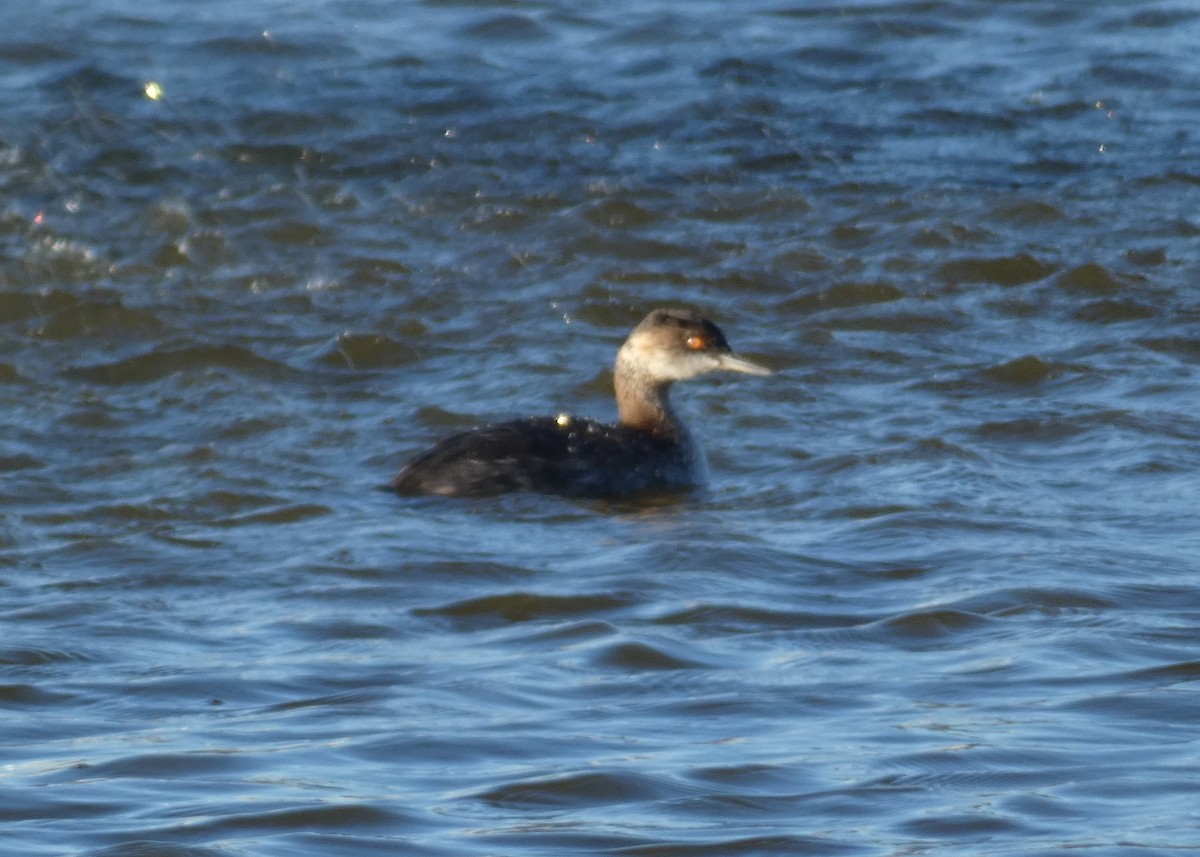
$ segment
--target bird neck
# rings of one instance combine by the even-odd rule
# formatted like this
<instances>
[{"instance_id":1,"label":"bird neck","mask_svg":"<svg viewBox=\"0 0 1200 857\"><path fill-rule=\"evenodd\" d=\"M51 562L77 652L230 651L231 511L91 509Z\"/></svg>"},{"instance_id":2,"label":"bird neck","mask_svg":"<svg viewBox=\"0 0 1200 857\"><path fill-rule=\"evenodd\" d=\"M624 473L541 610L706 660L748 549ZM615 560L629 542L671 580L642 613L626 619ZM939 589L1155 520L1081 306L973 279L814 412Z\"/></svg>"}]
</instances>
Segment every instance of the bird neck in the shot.
<instances>
[{"instance_id":1,"label":"bird neck","mask_svg":"<svg viewBox=\"0 0 1200 857\"><path fill-rule=\"evenodd\" d=\"M653 379L640 367L618 354L614 376L614 384L620 424L664 437L682 439L686 433L670 402L669 395L671 382Z\"/></svg>"}]
</instances>

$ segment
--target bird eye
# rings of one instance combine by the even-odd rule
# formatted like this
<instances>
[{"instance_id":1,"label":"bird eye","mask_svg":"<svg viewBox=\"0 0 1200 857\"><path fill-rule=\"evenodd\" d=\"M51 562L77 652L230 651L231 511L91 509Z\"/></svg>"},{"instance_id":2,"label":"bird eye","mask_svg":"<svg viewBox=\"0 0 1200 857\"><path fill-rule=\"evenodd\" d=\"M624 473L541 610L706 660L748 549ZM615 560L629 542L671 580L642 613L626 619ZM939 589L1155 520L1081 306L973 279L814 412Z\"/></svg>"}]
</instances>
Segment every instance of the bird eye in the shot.
<instances>
[{"instance_id":1,"label":"bird eye","mask_svg":"<svg viewBox=\"0 0 1200 857\"><path fill-rule=\"evenodd\" d=\"M700 350L706 347L707 343L703 337L696 335L687 337L686 344L689 349L696 350Z\"/></svg>"}]
</instances>

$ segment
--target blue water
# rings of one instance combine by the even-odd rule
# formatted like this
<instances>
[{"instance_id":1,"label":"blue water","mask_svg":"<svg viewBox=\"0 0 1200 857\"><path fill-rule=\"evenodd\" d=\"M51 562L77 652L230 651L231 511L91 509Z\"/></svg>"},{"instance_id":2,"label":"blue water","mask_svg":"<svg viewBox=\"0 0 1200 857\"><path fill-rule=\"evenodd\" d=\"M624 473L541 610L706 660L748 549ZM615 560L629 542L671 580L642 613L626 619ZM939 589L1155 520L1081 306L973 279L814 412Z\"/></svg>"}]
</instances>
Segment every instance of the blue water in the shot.
<instances>
[{"instance_id":1,"label":"blue water","mask_svg":"<svg viewBox=\"0 0 1200 857\"><path fill-rule=\"evenodd\" d=\"M1200 669L1199 402L1200 8L1156 2L595 3L311 2L28 3L0 33L0 657L0 853L99 857L311 855L1163 855L1200 849ZM711 485L686 499L606 503L520 495L480 501L400 498L380 489L407 458L448 433L493 419L540 413L612 418L611 360L624 335L653 306L692 305L718 321L737 350L777 370L770 378L704 378L675 392L710 461Z\"/></svg>"}]
</instances>

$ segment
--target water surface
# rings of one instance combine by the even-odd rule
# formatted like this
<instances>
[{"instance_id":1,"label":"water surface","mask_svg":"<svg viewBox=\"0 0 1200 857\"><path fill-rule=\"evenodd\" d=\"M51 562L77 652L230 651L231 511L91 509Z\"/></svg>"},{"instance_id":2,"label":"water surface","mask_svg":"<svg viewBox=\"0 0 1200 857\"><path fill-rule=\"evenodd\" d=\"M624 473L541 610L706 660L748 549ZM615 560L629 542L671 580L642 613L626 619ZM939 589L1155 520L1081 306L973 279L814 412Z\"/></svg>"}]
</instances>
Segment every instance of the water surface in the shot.
<instances>
[{"instance_id":1,"label":"water surface","mask_svg":"<svg viewBox=\"0 0 1200 857\"><path fill-rule=\"evenodd\" d=\"M1163 2L485 3L326 0L310 3L29 3L0 36L0 725L0 802L6 853L100 857L259 855L625 855L1174 854L1196 850L1200 665L1198 338L1200 10ZM675 503L580 503L525 495L474 502L398 498L378 489L407 457L446 433L490 419L562 411L611 417L611 359L623 336L652 307L677 303L702 309L774 377L703 379L676 394L710 457L712 485Z\"/></svg>"}]
</instances>

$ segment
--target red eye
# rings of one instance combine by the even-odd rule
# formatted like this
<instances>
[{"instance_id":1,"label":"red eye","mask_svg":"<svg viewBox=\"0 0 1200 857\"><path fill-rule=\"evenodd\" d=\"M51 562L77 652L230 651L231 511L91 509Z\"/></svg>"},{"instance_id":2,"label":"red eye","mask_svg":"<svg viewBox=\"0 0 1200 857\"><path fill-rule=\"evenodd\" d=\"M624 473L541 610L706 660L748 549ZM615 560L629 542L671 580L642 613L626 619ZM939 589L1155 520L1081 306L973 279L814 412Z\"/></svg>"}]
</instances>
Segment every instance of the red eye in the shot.
<instances>
[{"instance_id":1,"label":"red eye","mask_svg":"<svg viewBox=\"0 0 1200 857\"><path fill-rule=\"evenodd\" d=\"M687 338L686 343L687 347L693 350L700 350L706 347L707 343L703 337L696 335L692 335Z\"/></svg>"}]
</instances>

